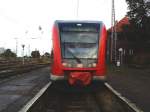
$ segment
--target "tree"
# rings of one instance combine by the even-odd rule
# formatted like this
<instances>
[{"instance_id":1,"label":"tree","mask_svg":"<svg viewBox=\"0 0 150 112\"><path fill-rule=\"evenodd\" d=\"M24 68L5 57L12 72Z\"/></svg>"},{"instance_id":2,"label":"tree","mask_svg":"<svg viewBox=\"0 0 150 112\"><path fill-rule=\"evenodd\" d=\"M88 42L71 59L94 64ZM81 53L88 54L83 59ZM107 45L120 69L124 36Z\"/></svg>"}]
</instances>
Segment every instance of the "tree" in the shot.
<instances>
[{"instance_id":1,"label":"tree","mask_svg":"<svg viewBox=\"0 0 150 112\"><path fill-rule=\"evenodd\" d=\"M4 51L5 52L1 54L2 57L7 58L12 58L16 57L16 54L15 53L10 50L12 49L7 49Z\"/></svg>"},{"instance_id":2,"label":"tree","mask_svg":"<svg viewBox=\"0 0 150 112\"><path fill-rule=\"evenodd\" d=\"M146 0L126 0L127 4L128 4L129 12L127 14L129 18L130 22L130 25L132 26L129 27L131 31L132 29L132 34L136 35L133 38L137 39L136 40L136 41L143 42L148 42L146 41L150 40L150 31L149 33L150 25L150 9L148 1L147 3Z\"/></svg>"},{"instance_id":3,"label":"tree","mask_svg":"<svg viewBox=\"0 0 150 112\"><path fill-rule=\"evenodd\" d=\"M32 51L31 54L32 58L40 58L40 52L36 50L37 51Z\"/></svg>"},{"instance_id":4,"label":"tree","mask_svg":"<svg viewBox=\"0 0 150 112\"><path fill-rule=\"evenodd\" d=\"M141 42L139 34L138 29L137 29L132 25L134 24L125 24L127 25L123 25L122 28L123 30L120 34L120 36L125 38L125 40L127 40L129 42L133 43L137 43Z\"/></svg>"},{"instance_id":5,"label":"tree","mask_svg":"<svg viewBox=\"0 0 150 112\"><path fill-rule=\"evenodd\" d=\"M48 58L50 58L50 53L46 52L45 54L44 52L44 56Z\"/></svg>"}]
</instances>

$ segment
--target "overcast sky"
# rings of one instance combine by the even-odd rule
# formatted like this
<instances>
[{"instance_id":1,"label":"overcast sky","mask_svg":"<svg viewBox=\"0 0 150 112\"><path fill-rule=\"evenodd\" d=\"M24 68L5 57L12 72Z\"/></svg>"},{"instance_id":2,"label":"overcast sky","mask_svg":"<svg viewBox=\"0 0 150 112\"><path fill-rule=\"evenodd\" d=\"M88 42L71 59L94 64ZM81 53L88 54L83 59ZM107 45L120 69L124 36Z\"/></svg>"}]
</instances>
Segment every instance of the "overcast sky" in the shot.
<instances>
[{"instance_id":1,"label":"overcast sky","mask_svg":"<svg viewBox=\"0 0 150 112\"><path fill-rule=\"evenodd\" d=\"M25 43L25 54L27 54L28 55L30 51L35 50L35 49L40 50L41 53L46 52L50 52L51 46L51 31L52 25L54 20L64 19L71 20L77 20L75 19L84 20L97 20L102 21L106 24L107 30L111 25L111 0L79 0L79 8L78 17L76 16L77 14L77 0L0 0L0 47L11 48L14 52L16 48L16 42L15 38L18 38L18 55L21 55L21 45ZM126 14L127 10L127 6L125 2L125 0L115 0L116 18L118 20L122 19ZM41 25L42 29L41 31L37 28Z\"/></svg>"}]
</instances>

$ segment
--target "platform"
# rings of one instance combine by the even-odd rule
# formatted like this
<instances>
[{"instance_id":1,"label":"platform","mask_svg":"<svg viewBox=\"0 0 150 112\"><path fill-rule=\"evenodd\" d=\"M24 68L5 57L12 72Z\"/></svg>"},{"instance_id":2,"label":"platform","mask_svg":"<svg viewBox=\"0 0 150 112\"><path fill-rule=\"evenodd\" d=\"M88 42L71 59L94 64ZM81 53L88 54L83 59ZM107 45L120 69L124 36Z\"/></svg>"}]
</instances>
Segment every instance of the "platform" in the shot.
<instances>
[{"instance_id":1,"label":"platform","mask_svg":"<svg viewBox=\"0 0 150 112\"><path fill-rule=\"evenodd\" d=\"M38 70L34 70L34 71L22 74L19 75L10 79L5 80L0 82L0 112L15 112L19 111L20 108L24 105L46 84L49 80L49 67L45 68L39 69Z\"/></svg>"},{"instance_id":2,"label":"platform","mask_svg":"<svg viewBox=\"0 0 150 112\"><path fill-rule=\"evenodd\" d=\"M108 80L108 82L111 86L125 97L134 103L145 112L150 112L150 68L145 68L139 69L126 66L121 66L123 67L118 68L114 66L110 66L109 65L107 74Z\"/></svg>"}]
</instances>

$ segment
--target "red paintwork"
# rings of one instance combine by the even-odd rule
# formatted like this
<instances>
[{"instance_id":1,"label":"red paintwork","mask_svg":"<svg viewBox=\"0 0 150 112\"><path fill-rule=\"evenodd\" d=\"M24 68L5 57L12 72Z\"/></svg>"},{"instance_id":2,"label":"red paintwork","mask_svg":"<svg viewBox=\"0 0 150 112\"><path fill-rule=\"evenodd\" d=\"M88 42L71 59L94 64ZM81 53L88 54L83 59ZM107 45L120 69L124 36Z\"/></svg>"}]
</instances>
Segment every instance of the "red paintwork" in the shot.
<instances>
[{"instance_id":1,"label":"red paintwork","mask_svg":"<svg viewBox=\"0 0 150 112\"><path fill-rule=\"evenodd\" d=\"M52 74L57 75L63 75L63 71L61 61L61 52L60 45L59 32L57 26L53 26L53 32L52 36L53 46L53 62L52 69L51 70Z\"/></svg>"},{"instance_id":2,"label":"red paintwork","mask_svg":"<svg viewBox=\"0 0 150 112\"><path fill-rule=\"evenodd\" d=\"M97 68L96 75L104 76L106 73L106 66L105 62L106 48L106 44L107 32L105 26L103 25L100 37L99 44L99 49L98 53L99 51L98 63Z\"/></svg>"},{"instance_id":3,"label":"red paintwork","mask_svg":"<svg viewBox=\"0 0 150 112\"><path fill-rule=\"evenodd\" d=\"M105 76L106 72L105 58L106 50L106 44L107 32L105 26L103 25L100 32L99 46L98 57L98 62L96 67L88 68L67 68L63 66L62 65L61 54L60 41L58 27L54 25L53 30L52 40L53 42L53 62L51 71L53 75L62 76L64 75L64 70L67 71L74 71L78 70L78 72L71 72L69 76L69 80L68 78L70 84L74 84L77 80L80 80L85 85L89 84L91 82L92 76L92 75L101 76ZM87 70L94 71L96 71L95 74L91 74L90 72L87 72Z\"/></svg>"},{"instance_id":4,"label":"red paintwork","mask_svg":"<svg viewBox=\"0 0 150 112\"><path fill-rule=\"evenodd\" d=\"M92 78L90 72L71 72L69 76L69 83L72 85L76 84L78 82L76 81L80 81L83 85L88 85L90 83Z\"/></svg>"}]
</instances>

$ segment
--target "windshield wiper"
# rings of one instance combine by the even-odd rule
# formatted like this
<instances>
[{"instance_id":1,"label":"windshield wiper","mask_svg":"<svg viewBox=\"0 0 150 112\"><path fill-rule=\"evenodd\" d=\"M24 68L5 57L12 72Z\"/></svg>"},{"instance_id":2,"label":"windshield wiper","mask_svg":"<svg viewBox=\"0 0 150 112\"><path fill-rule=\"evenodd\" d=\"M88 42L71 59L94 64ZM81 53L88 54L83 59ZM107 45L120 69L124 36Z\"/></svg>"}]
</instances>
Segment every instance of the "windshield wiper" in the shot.
<instances>
[{"instance_id":1,"label":"windshield wiper","mask_svg":"<svg viewBox=\"0 0 150 112\"><path fill-rule=\"evenodd\" d=\"M67 49L75 59L78 63L82 63L80 59L81 58L78 58L71 50L70 51L68 47Z\"/></svg>"}]
</instances>

